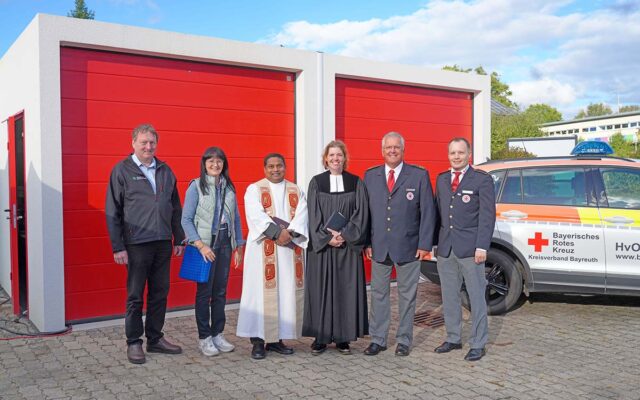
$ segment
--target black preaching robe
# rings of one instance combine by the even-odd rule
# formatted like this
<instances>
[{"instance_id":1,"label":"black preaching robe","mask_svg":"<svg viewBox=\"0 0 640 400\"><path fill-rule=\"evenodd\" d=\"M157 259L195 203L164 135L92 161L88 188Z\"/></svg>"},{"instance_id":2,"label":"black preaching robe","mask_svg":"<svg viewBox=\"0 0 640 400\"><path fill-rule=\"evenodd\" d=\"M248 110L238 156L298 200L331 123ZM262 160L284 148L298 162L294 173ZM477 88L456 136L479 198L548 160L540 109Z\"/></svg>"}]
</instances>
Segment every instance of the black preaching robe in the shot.
<instances>
[{"instance_id":1,"label":"black preaching robe","mask_svg":"<svg viewBox=\"0 0 640 400\"><path fill-rule=\"evenodd\" d=\"M368 319L366 286L362 251L366 243L369 227L369 214L367 194L364 184L357 176L346 172L342 173L344 192L330 192L330 171L315 176L311 181L307 194L310 239L307 254L307 262L305 278L305 302L302 335L315 338L321 344L349 342L368 334ZM341 231L346 243L339 249L328 244L333 235L321 228L335 210L340 212L350 221Z\"/></svg>"}]
</instances>

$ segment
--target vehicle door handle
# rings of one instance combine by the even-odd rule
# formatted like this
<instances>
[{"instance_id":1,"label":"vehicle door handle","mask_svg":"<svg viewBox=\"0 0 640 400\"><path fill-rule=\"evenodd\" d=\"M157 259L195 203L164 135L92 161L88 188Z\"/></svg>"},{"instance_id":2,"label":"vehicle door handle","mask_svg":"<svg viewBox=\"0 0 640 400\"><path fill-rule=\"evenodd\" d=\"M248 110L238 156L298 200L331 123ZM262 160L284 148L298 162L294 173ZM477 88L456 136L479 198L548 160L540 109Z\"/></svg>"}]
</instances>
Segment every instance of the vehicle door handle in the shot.
<instances>
[{"instance_id":1,"label":"vehicle door handle","mask_svg":"<svg viewBox=\"0 0 640 400\"><path fill-rule=\"evenodd\" d=\"M634 222L634 220L632 219L627 218L623 216L612 216L614 217L610 217L604 218L605 221L614 224L630 224Z\"/></svg>"},{"instance_id":2,"label":"vehicle door handle","mask_svg":"<svg viewBox=\"0 0 640 400\"><path fill-rule=\"evenodd\" d=\"M507 219L514 220L524 219L528 217L528 214L522 212L517 210L510 210L501 213L500 216Z\"/></svg>"}]
</instances>

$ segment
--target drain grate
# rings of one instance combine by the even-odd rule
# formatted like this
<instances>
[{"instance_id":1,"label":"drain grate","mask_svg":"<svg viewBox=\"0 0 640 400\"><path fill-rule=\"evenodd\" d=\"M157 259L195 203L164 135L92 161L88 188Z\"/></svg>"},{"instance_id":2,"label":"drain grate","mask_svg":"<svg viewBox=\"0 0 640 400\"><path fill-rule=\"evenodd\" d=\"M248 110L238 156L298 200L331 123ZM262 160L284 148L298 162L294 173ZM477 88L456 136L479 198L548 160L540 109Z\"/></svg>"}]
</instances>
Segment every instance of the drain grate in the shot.
<instances>
[{"instance_id":1,"label":"drain grate","mask_svg":"<svg viewBox=\"0 0 640 400\"><path fill-rule=\"evenodd\" d=\"M414 325L417 326L436 328L442 326L444 323L444 319L443 315L439 312L434 312L426 311L424 312L416 313L414 317Z\"/></svg>"}]
</instances>

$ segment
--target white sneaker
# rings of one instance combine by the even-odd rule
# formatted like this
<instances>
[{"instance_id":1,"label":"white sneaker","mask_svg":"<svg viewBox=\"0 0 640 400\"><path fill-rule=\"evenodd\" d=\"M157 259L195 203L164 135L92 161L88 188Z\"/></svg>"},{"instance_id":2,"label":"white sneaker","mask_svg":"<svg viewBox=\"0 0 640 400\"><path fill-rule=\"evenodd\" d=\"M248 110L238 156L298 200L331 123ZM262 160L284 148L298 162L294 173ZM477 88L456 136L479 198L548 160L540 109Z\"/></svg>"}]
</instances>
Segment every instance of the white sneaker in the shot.
<instances>
[{"instance_id":1,"label":"white sneaker","mask_svg":"<svg viewBox=\"0 0 640 400\"><path fill-rule=\"evenodd\" d=\"M199 340L199 347L202 353L206 356L217 356L219 353L219 351L213 343L212 338L210 335L208 338L202 339Z\"/></svg>"},{"instance_id":2,"label":"white sneaker","mask_svg":"<svg viewBox=\"0 0 640 400\"><path fill-rule=\"evenodd\" d=\"M235 346L227 341L222 333L221 333L214 337L212 339L213 344L219 351L224 352L230 352L234 350Z\"/></svg>"}]
</instances>

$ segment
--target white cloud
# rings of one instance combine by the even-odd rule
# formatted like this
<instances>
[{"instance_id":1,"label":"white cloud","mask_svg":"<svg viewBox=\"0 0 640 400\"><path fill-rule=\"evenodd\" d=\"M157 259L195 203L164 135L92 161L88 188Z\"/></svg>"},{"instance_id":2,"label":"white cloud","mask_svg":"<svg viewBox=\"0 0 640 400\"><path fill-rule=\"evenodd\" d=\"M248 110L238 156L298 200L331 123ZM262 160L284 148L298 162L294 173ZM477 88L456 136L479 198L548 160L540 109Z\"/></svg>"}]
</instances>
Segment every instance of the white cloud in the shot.
<instances>
[{"instance_id":1,"label":"white cloud","mask_svg":"<svg viewBox=\"0 0 640 400\"><path fill-rule=\"evenodd\" d=\"M587 11L565 12L562 7L585 8L584 3L572 1L532 0L525 1L489 0L461 1L433 0L411 14L363 21L343 21L319 25L309 21L298 21L285 24L280 32L264 40L289 47L310 49L382 61L415 64L438 68L444 65L457 64L464 67L484 66L487 71L497 71L513 89L515 101L523 104L546 103L566 110L575 109L577 101L612 102L618 93L623 103L640 103L640 80L636 78L640 57L640 4L639 0L619 1L606 8L592 9L601 3L591 3Z\"/></svg>"},{"instance_id":2,"label":"white cloud","mask_svg":"<svg viewBox=\"0 0 640 400\"><path fill-rule=\"evenodd\" d=\"M572 105L577 99L579 91L570 84L561 82L547 78L538 80L524 81L517 82L510 85L514 99L523 109L532 104L538 103L553 104L559 107L566 107Z\"/></svg>"}]
</instances>

